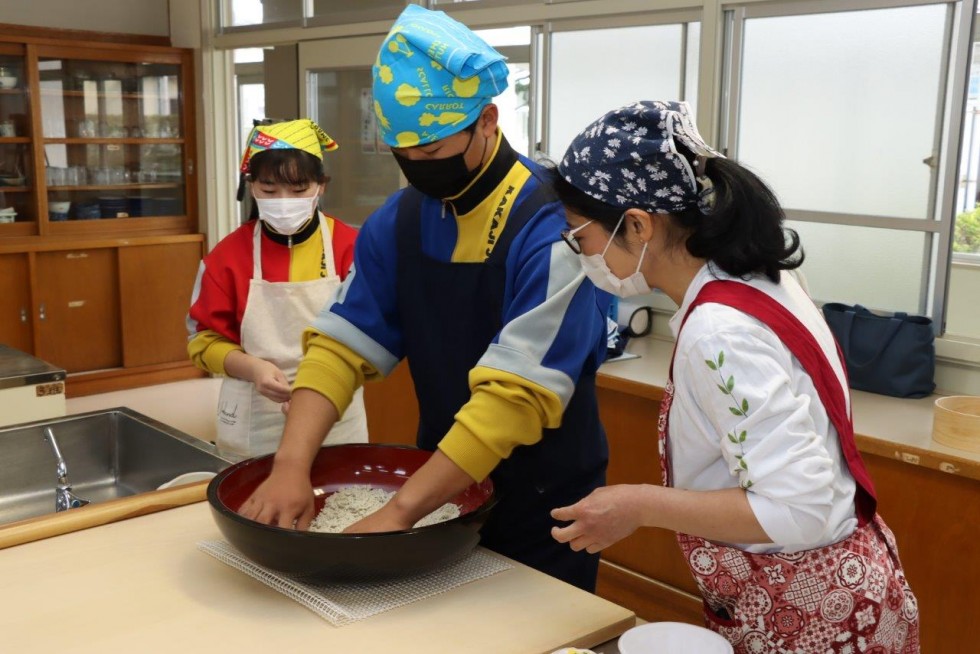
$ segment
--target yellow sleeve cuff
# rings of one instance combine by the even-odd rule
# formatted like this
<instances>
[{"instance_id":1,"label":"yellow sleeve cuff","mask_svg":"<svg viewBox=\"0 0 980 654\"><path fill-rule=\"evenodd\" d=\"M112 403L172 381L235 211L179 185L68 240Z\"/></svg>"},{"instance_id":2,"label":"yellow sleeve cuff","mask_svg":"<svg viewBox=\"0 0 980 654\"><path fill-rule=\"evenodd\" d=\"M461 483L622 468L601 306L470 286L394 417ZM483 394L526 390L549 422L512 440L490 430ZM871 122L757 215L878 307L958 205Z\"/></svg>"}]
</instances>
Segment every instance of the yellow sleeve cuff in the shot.
<instances>
[{"instance_id":1,"label":"yellow sleeve cuff","mask_svg":"<svg viewBox=\"0 0 980 654\"><path fill-rule=\"evenodd\" d=\"M188 343L188 353L192 362L195 366L213 374L226 375L224 360L231 351L244 351L240 345L211 330L205 330L196 334Z\"/></svg>"},{"instance_id":2,"label":"yellow sleeve cuff","mask_svg":"<svg viewBox=\"0 0 980 654\"><path fill-rule=\"evenodd\" d=\"M516 375L498 370L477 367L470 374L470 385L473 390L472 396L455 417L455 423L439 444L439 449L475 480L481 481L518 446L531 445L541 440L543 428L560 426L562 411L560 398L553 392Z\"/></svg>"},{"instance_id":3,"label":"yellow sleeve cuff","mask_svg":"<svg viewBox=\"0 0 980 654\"><path fill-rule=\"evenodd\" d=\"M380 377L378 371L356 352L337 341L309 327L303 334L304 355L298 367L296 379L293 385L293 389L304 388L311 389L327 398L336 408L339 414L343 415L352 400L354 392L367 381Z\"/></svg>"}]
</instances>

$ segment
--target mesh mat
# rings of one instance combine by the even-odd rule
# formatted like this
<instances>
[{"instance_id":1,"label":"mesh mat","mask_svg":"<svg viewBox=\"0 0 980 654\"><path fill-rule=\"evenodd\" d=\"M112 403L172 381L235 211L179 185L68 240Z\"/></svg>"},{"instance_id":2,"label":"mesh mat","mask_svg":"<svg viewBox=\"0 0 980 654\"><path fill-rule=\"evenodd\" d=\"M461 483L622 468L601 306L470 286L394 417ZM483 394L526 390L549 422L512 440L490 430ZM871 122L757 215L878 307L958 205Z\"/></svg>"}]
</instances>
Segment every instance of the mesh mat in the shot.
<instances>
[{"instance_id":1,"label":"mesh mat","mask_svg":"<svg viewBox=\"0 0 980 654\"><path fill-rule=\"evenodd\" d=\"M475 580L487 577L513 567L509 563L478 548L463 558L437 571L390 580L359 583L313 583L302 581L253 563L222 540L198 542L198 548L228 565L245 573L306 607L335 626L342 626L452 589Z\"/></svg>"}]
</instances>

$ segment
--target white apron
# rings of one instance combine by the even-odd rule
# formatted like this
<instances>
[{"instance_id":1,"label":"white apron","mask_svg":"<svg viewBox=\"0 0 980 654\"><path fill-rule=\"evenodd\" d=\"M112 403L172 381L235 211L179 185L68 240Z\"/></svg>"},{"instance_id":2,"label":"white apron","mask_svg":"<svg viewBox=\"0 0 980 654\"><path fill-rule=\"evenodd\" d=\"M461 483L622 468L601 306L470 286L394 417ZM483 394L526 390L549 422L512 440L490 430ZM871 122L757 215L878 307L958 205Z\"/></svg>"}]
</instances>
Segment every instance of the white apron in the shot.
<instances>
[{"instance_id":1,"label":"white apron","mask_svg":"<svg viewBox=\"0 0 980 654\"><path fill-rule=\"evenodd\" d=\"M326 277L302 282L268 282L263 279L261 265L261 221L256 222L253 238L253 274L241 327L241 344L247 354L272 362L285 374L290 385L294 383L299 362L302 356L301 335L331 298L341 283L335 267L331 237L322 213L319 217L323 246ZM286 421L279 404L261 395L249 381L226 376L221 386L217 414L217 446L219 451L245 457L254 457L276 452ZM363 389L358 388L349 407L328 434L325 443L329 445L356 442L368 442L367 425L363 399Z\"/></svg>"}]
</instances>

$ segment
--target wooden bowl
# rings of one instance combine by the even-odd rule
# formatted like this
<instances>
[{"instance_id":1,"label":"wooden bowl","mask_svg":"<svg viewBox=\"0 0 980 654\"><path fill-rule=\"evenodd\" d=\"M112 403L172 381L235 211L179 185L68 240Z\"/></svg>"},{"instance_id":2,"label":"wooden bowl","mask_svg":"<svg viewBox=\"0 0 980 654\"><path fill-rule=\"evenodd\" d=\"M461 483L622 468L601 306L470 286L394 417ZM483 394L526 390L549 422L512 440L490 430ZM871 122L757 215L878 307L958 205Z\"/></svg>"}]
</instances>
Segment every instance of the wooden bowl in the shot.
<instances>
[{"instance_id":1,"label":"wooden bowl","mask_svg":"<svg viewBox=\"0 0 980 654\"><path fill-rule=\"evenodd\" d=\"M935 403L933 431L933 440L948 446L980 454L980 397L972 396L949 396L937 399Z\"/></svg>"},{"instance_id":2,"label":"wooden bowl","mask_svg":"<svg viewBox=\"0 0 980 654\"><path fill-rule=\"evenodd\" d=\"M272 469L273 454L243 461L220 472L209 484L207 495L217 525L229 543L254 562L271 569L320 581L364 581L418 573L446 565L468 553L479 542L479 532L496 500L491 479L472 485L453 500L461 509L461 515L449 521L402 531L367 534L344 534L298 531L263 524L244 518L236 512ZM396 490L431 456L431 452L403 446L374 444L347 444L321 447L312 467L311 478L316 497L316 510L320 512L328 495L346 486L362 483L387 490Z\"/></svg>"}]
</instances>

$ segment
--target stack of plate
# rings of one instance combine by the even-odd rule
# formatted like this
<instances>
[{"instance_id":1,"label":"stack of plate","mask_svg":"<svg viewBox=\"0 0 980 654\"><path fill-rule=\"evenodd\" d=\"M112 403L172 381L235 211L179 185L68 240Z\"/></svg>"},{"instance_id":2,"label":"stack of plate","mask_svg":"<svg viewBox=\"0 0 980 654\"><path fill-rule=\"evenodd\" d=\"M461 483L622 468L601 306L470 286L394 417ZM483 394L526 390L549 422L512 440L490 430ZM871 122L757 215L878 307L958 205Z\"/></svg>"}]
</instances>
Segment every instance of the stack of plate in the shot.
<instances>
[{"instance_id":1,"label":"stack of plate","mask_svg":"<svg viewBox=\"0 0 980 654\"><path fill-rule=\"evenodd\" d=\"M102 218L116 218L129 216L129 206L126 198L120 197L99 197L98 200Z\"/></svg>"},{"instance_id":2,"label":"stack of plate","mask_svg":"<svg viewBox=\"0 0 980 654\"><path fill-rule=\"evenodd\" d=\"M164 216L175 216L183 214L181 199L172 197L159 197L151 199L150 210L143 215Z\"/></svg>"},{"instance_id":3,"label":"stack of plate","mask_svg":"<svg viewBox=\"0 0 980 654\"><path fill-rule=\"evenodd\" d=\"M101 209L99 203L92 201L88 201L84 202L78 203L75 206L75 219L80 220L99 219L101 216Z\"/></svg>"},{"instance_id":4,"label":"stack of plate","mask_svg":"<svg viewBox=\"0 0 980 654\"><path fill-rule=\"evenodd\" d=\"M152 215L152 204L154 199L150 196L130 196L126 198L128 205L128 212L130 217L136 217Z\"/></svg>"}]
</instances>

